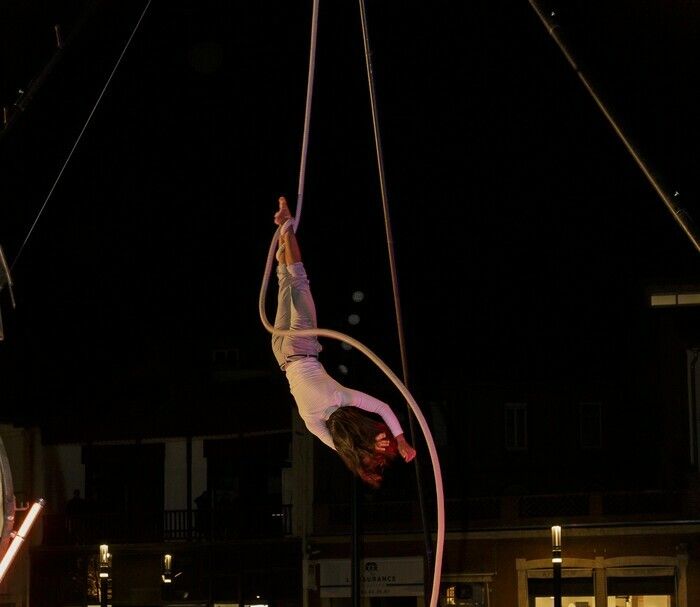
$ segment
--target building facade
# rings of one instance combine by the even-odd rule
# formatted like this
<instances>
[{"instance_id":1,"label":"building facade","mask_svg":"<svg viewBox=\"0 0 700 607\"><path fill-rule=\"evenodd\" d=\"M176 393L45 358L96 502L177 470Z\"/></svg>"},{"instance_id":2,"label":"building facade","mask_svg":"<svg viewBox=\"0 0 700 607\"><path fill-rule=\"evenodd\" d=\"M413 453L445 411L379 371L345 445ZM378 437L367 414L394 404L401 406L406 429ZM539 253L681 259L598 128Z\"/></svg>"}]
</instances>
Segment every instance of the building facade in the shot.
<instances>
[{"instance_id":1,"label":"building facade","mask_svg":"<svg viewBox=\"0 0 700 607\"><path fill-rule=\"evenodd\" d=\"M696 308L649 307L633 342L652 345L630 356L607 351L604 374L596 374L572 353L567 359L569 374L554 379L532 372L524 382L479 368L458 383L436 377L415 391L437 447L445 492L446 536L444 547L434 546L436 499L431 468L422 437L413 437L419 452L417 467L398 463L388 468L383 488L373 491L355 482L334 453L309 434L296 413L283 378L274 370L241 366L240 357L216 351L207 381L173 396L179 405L172 409L167 399L156 406L145 400L128 406L123 419L107 425L68 423L29 430L7 427L3 432L20 502L42 497L48 502L38 530L1 588L7 607L100 605L264 605L290 607L342 607L358 599L363 607L422 607L438 574L440 607L550 607L560 591L565 607L688 607L700 599L700 478L698 474L697 353ZM551 526L562 526L562 567L552 565ZM109 584L100 583L100 545L109 549ZM409 414L396 409L406 429ZM433 565L439 553L442 567L437 573Z\"/></svg>"}]
</instances>

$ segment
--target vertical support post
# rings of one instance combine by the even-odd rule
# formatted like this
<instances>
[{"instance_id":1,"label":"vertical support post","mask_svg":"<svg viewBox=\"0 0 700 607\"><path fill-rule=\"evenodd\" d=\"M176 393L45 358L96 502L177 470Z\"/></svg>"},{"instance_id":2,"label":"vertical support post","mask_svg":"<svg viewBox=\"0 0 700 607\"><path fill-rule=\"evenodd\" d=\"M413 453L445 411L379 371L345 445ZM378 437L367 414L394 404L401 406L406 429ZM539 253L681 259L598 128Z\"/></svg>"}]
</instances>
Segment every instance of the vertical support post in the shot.
<instances>
[{"instance_id":1,"label":"vertical support post","mask_svg":"<svg viewBox=\"0 0 700 607\"><path fill-rule=\"evenodd\" d=\"M188 436L186 440L186 489L187 511L187 534L188 540L192 541L193 531L193 520L192 503L193 499L192 490L192 437ZM204 514L201 512L200 516Z\"/></svg>"},{"instance_id":2,"label":"vertical support post","mask_svg":"<svg viewBox=\"0 0 700 607\"><path fill-rule=\"evenodd\" d=\"M351 583L352 607L360 607L361 603L360 552L359 538L360 534L359 489L360 481L357 476L353 475L352 508L352 547L351 570Z\"/></svg>"},{"instance_id":3,"label":"vertical support post","mask_svg":"<svg viewBox=\"0 0 700 607\"><path fill-rule=\"evenodd\" d=\"M551 526L552 540L552 555L553 577L553 585L554 607L562 607L562 588L561 584L562 576L562 558L561 535L561 526Z\"/></svg>"},{"instance_id":4,"label":"vertical support post","mask_svg":"<svg viewBox=\"0 0 700 607\"><path fill-rule=\"evenodd\" d=\"M696 470L699 468L698 459L698 421L697 400L696 369L700 352L699 348L692 348L692 357L689 364L689 371L688 375L689 389L689 446L690 452L689 457L691 466Z\"/></svg>"},{"instance_id":5,"label":"vertical support post","mask_svg":"<svg viewBox=\"0 0 700 607\"><path fill-rule=\"evenodd\" d=\"M108 601L107 597L108 587L108 578L100 578L100 607L108 607Z\"/></svg>"},{"instance_id":6,"label":"vertical support post","mask_svg":"<svg viewBox=\"0 0 700 607\"><path fill-rule=\"evenodd\" d=\"M605 558L601 556L597 556L595 560L594 581L594 590L595 594L594 601L595 606L605 607L607 604L607 581L605 565ZM679 607L682 605L679 602Z\"/></svg>"},{"instance_id":7,"label":"vertical support post","mask_svg":"<svg viewBox=\"0 0 700 607\"><path fill-rule=\"evenodd\" d=\"M359 5L369 94L380 190L385 223L386 240L387 244L396 322L402 366L403 382L408 388L408 361L400 300L397 270L388 202L388 192L380 130L378 106L373 73L372 54L369 36L369 27L365 1L359 0ZM428 575L434 568L435 557L430 527L427 516L420 463L420 451L414 460L414 468L416 476L417 492L423 531L425 551L424 586L424 601L426 605L434 603L432 595L433 590ZM413 446L417 448L414 418L411 407L407 405L410 439Z\"/></svg>"},{"instance_id":8,"label":"vertical support post","mask_svg":"<svg viewBox=\"0 0 700 607\"><path fill-rule=\"evenodd\" d=\"M100 593L100 607L108 607L108 597L111 569L112 556L109 552L109 548L107 544L101 544L99 548L99 571Z\"/></svg>"}]
</instances>

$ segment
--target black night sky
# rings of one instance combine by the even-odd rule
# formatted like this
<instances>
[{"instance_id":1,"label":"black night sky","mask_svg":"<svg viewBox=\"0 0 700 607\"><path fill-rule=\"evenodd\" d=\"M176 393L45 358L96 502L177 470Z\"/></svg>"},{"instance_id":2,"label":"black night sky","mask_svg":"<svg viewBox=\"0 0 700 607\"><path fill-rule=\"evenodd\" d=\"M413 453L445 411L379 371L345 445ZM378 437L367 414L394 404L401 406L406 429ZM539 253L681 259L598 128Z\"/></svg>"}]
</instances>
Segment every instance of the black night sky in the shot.
<instances>
[{"instance_id":1,"label":"black night sky","mask_svg":"<svg viewBox=\"0 0 700 607\"><path fill-rule=\"evenodd\" d=\"M303 125L312 2L191 0L152 3L42 213L41 208L146 4L131 1L63 0L59 2L8 1L0 21L0 102L10 110L10 125L0 136L0 242L13 269L17 309L11 310L6 290L0 294L6 337L0 348L3 418L27 419L29 404L39 402L41 424L98 416L96 402L106 403L108 415L135 416L146 404L168 400L190 408L198 371L207 365L212 347L238 347L249 365L275 370L257 305L278 194L295 199ZM698 254L611 128L527 0L411 3L367 1L381 133L410 370L418 399L434 399L457 382L606 380L620 372L619 359L644 348L643 322L649 285L696 283ZM321 2L315 86L303 216L298 233L317 299L320 325L356 336L401 373L357 2ZM571 0L555 10L560 33L579 66L663 186L693 218L700 212L697 40L700 10L689 2ZM21 111L14 106L19 89L29 90L55 54L53 24L60 23L68 44ZM342 356L337 344L326 344L327 361ZM353 328L344 320L354 311L362 322ZM355 289L366 293L361 305L351 301ZM351 372L368 364L358 358L351 363Z\"/></svg>"}]
</instances>

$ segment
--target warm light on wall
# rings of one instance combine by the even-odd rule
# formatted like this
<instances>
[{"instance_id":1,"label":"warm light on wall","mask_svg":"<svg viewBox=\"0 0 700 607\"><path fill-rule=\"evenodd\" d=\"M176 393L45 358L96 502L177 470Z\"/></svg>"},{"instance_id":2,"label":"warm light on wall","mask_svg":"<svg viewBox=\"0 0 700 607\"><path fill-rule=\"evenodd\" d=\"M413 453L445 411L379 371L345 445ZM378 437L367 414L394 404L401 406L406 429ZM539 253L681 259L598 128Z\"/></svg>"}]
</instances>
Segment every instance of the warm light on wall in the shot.
<instances>
[{"instance_id":1,"label":"warm light on wall","mask_svg":"<svg viewBox=\"0 0 700 607\"><path fill-rule=\"evenodd\" d=\"M40 513L45 503L43 499L39 499L32 505L24 519L17 533L13 535L12 540L6 552L0 561L0 581L3 580L17 553Z\"/></svg>"}]
</instances>

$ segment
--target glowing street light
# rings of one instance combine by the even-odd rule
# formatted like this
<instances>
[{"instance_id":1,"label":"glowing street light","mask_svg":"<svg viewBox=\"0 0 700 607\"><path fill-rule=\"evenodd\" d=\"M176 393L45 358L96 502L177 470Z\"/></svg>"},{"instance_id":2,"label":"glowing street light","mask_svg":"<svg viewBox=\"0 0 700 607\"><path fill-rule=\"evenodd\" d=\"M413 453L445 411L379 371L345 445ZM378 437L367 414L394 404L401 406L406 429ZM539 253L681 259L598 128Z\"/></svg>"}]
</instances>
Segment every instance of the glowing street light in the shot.
<instances>
[{"instance_id":1,"label":"glowing street light","mask_svg":"<svg viewBox=\"0 0 700 607\"><path fill-rule=\"evenodd\" d=\"M99 548L100 555L99 560L99 578L109 578L110 569L111 561L111 555L109 552L109 548L107 544L102 544Z\"/></svg>"},{"instance_id":2,"label":"glowing street light","mask_svg":"<svg viewBox=\"0 0 700 607\"><path fill-rule=\"evenodd\" d=\"M162 579L163 583L168 584L172 583L172 558L173 558L171 554L163 554L163 560Z\"/></svg>"},{"instance_id":3,"label":"glowing street light","mask_svg":"<svg viewBox=\"0 0 700 607\"><path fill-rule=\"evenodd\" d=\"M551 526L552 540L552 563L562 563L562 559L561 552L562 554L561 539L561 526Z\"/></svg>"}]
</instances>

